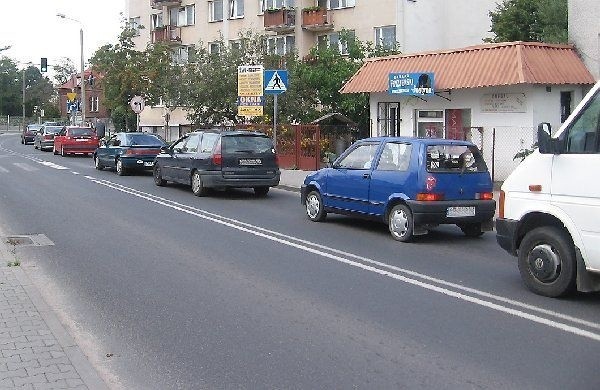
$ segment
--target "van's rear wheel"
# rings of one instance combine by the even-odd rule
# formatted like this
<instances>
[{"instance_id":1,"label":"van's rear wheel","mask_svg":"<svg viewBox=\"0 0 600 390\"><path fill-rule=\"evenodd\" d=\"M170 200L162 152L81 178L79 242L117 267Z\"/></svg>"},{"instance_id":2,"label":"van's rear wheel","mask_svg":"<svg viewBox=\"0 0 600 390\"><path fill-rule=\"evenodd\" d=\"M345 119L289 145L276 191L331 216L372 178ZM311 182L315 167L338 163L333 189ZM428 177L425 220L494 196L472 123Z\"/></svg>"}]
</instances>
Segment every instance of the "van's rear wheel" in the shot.
<instances>
[{"instance_id":1,"label":"van's rear wheel","mask_svg":"<svg viewBox=\"0 0 600 390\"><path fill-rule=\"evenodd\" d=\"M521 277L528 288L537 294L552 297L564 296L574 290L576 278L576 267L574 246L570 238L564 230L550 226L535 228L526 234L521 243L519 250L518 264Z\"/></svg>"},{"instance_id":2,"label":"van's rear wheel","mask_svg":"<svg viewBox=\"0 0 600 390\"><path fill-rule=\"evenodd\" d=\"M392 208L388 216L388 227L391 234L394 239L403 242L410 242L413 238L414 222L411 210L406 204L398 204Z\"/></svg>"}]
</instances>

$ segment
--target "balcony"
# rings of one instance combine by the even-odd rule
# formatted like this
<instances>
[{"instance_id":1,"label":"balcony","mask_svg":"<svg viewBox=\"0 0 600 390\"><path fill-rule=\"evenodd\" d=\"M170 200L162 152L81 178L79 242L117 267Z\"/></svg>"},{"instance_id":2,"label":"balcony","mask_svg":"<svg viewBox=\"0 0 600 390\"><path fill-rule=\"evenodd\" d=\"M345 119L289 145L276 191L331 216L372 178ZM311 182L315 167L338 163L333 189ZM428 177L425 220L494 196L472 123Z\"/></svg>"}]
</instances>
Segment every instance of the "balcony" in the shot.
<instances>
[{"instance_id":1,"label":"balcony","mask_svg":"<svg viewBox=\"0 0 600 390\"><path fill-rule=\"evenodd\" d=\"M288 33L294 31L295 27L295 9L290 9L282 8L280 9L270 9L265 11L264 16L264 26L266 31L270 31L278 33Z\"/></svg>"},{"instance_id":2,"label":"balcony","mask_svg":"<svg viewBox=\"0 0 600 390\"><path fill-rule=\"evenodd\" d=\"M177 6L181 5L181 0L150 0L150 2L151 8L156 9L162 9L162 7Z\"/></svg>"},{"instance_id":3,"label":"balcony","mask_svg":"<svg viewBox=\"0 0 600 390\"><path fill-rule=\"evenodd\" d=\"M326 8L307 8L302 10L302 28L309 31L320 32L333 30L334 26L329 19L329 14Z\"/></svg>"},{"instance_id":4,"label":"balcony","mask_svg":"<svg viewBox=\"0 0 600 390\"><path fill-rule=\"evenodd\" d=\"M158 27L151 31L151 43L164 43L181 44L181 27L176 27L167 25L169 26Z\"/></svg>"}]
</instances>

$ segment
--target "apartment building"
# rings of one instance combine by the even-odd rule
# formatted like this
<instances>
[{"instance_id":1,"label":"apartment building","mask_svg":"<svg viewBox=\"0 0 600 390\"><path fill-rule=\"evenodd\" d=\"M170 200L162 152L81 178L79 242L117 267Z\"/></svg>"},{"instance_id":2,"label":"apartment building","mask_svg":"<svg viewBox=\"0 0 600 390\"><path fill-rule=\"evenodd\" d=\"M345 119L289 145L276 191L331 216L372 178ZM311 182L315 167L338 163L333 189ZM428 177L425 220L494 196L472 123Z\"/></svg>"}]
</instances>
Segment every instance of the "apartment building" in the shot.
<instances>
[{"instance_id":1,"label":"apartment building","mask_svg":"<svg viewBox=\"0 0 600 390\"><path fill-rule=\"evenodd\" d=\"M489 11L495 8L496 0L281 0L127 0L128 19L132 26L144 26L134 41L138 48L142 49L152 42L167 42L173 44L174 60L186 62L190 47L201 44L212 50L219 50L217 44L221 37L231 45L235 45L240 32L249 30L267 35L267 48L271 53L282 54L295 50L302 56L317 44L326 44L338 48L342 54L346 49L338 36L342 30L351 31L359 40L371 42L376 45L391 46L397 43L401 52L408 53L454 48L481 43L483 38L489 36L490 24ZM141 117L141 126L148 130L165 124L165 109L145 109ZM171 128L189 125L183 110L172 110L169 116Z\"/></svg>"},{"instance_id":2,"label":"apartment building","mask_svg":"<svg viewBox=\"0 0 600 390\"><path fill-rule=\"evenodd\" d=\"M596 0L568 0L568 18L569 42L573 43L577 48L580 56L587 67L597 80L600 78L600 2Z\"/></svg>"}]
</instances>

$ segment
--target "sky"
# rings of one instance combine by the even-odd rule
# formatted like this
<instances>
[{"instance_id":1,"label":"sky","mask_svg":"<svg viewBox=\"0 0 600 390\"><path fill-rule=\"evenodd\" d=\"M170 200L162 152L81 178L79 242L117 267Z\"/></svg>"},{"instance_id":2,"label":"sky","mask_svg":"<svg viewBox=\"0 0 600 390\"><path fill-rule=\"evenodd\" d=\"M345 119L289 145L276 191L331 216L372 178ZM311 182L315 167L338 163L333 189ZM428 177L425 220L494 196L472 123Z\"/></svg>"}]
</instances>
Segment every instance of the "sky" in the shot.
<instances>
[{"instance_id":1,"label":"sky","mask_svg":"<svg viewBox=\"0 0 600 390\"><path fill-rule=\"evenodd\" d=\"M48 58L48 67L53 66L60 57L67 57L71 59L77 70L80 70L80 27L83 26L84 40L84 57L87 64L92 55L101 46L109 43L116 44L120 29L122 16L119 14L125 15L125 0L31 0L27 1L9 0L3 0L1 9L2 21L0 25L0 47L11 46L9 50L4 51L0 54L23 63L30 61L38 65L42 57ZM57 17L56 13L62 13L71 18L79 20L82 24Z\"/></svg>"}]
</instances>

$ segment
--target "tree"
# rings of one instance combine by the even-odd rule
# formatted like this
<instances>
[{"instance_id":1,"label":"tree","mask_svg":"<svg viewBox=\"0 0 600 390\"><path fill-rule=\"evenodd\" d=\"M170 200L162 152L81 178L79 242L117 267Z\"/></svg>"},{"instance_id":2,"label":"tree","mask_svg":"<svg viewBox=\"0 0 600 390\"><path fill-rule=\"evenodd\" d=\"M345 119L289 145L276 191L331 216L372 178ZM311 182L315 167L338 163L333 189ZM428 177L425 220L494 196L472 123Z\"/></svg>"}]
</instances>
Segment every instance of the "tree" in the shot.
<instances>
[{"instance_id":1,"label":"tree","mask_svg":"<svg viewBox=\"0 0 600 390\"><path fill-rule=\"evenodd\" d=\"M57 64L53 66L54 74L54 79L57 85L60 86L64 84L71 79L72 75L76 74L77 72L76 68L71 59L67 57L63 57L58 60Z\"/></svg>"},{"instance_id":2,"label":"tree","mask_svg":"<svg viewBox=\"0 0 600 390\"><path fill-rule=\"evenodd\" d=\"M10 115L12 116L21 115L21 100L22 96L21 85L21 73L18 69L16 63L11 59L7 57L2 57L0 60L0 115Z\"/></svg>"},{"instance_id":3,"label":"tree","mask_svg":"<svg viewBox=\"0 0 600 390\"><path fill-rule=\"evenodd\" d=\"M497 42L512 41L528 41L554 43L567 43L568 20L567 13L567 0L505 0L489 13L492 24L491 31L495 36L491 39L486 39L485 41Z\"/></svg>"}]
</instances>

